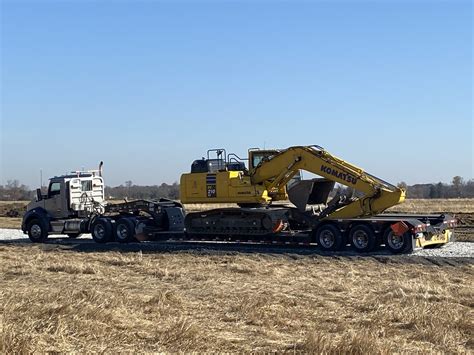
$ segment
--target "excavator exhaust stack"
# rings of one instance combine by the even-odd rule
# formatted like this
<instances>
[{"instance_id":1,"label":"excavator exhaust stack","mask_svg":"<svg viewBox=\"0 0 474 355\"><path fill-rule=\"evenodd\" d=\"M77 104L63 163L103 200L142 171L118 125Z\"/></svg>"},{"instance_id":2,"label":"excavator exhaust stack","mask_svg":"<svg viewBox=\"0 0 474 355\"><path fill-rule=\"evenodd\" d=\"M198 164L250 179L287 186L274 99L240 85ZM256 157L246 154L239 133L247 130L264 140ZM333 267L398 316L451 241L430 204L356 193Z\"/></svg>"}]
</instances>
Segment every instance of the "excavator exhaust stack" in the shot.
<instances>
[{"instance_id":1,"label":"excavator exhaust stack","mask_svg":"<svg viewBox=\"0 0 474 355\"><path fill-rule=\"evenodd\" d=\"M326 204L330 193L333 189L335 185L335 182L326 179L316 178L309 180L301 180L292 184L287 191L289 200L301 211L305 211L307 205L322 204Z\"/></svg>"}]
</instances>

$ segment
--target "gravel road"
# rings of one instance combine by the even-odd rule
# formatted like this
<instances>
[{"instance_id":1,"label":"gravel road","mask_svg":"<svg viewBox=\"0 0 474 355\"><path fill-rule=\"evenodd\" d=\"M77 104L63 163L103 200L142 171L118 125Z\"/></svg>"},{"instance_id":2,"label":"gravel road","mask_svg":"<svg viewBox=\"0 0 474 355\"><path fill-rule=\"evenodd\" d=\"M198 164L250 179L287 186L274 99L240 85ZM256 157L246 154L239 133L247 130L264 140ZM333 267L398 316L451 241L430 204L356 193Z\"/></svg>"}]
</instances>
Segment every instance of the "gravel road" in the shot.
<instances>
[{"instance_id":1,"label":"gravel road","mask_svg":"<svg viewBox=\"0 0 474 355\"><path fill-rule=\"evenodd\" d=\"M130 244L128 247L115 243L100 246L92 242L90 234L85 234L79 239L70 239L59 236L50 236L47 244L58 245L58 244L67 246L80 245L82 249L90 249L90 247L96 247L97 249L104 250L110 245L110 249L115 249L119 246L123 246L123 250L135 249L140 245L140 248L152 250L155 245L157 250L163 246L168 250L174 250L172 243L160 242L146 242L142 244ZM229 244L205 243L190 242L186 243L176 241L175 245L188 245L190 249L194 248L199 249L210 249L226 251L235 251L251 249L257 252L260 250L263 252L279 252L280 249L290 252L295 251L307 251L314 254L331 255L315 248L283 246L243 245L235 248L229 247ZM454 242L440 248L417 250L411 255L417 256L428 257L457 258L474 258L474 243L468 242ZM21 230L9 229L0 229L0 245L2 242L11 243L29 243L29 239ZM385 255L390 254L384 250L380 250L370 253L371 256L378 255ZM341 252L344 255L361 255L349 250ZM87 244L91 244L88 248Z\"/></svg>"}]
</instances>

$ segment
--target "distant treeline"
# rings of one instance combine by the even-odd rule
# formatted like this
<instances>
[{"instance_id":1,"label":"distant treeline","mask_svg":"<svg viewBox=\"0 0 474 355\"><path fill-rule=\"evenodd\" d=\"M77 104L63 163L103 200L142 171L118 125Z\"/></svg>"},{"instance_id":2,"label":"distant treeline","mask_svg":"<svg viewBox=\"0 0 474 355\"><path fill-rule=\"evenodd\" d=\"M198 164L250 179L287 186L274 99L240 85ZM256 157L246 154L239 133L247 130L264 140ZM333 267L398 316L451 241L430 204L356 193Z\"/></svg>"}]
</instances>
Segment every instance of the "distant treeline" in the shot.
<instances>
[{"instance_id":1,"label":"distant treeline","mask_svg":"<svg viewBox=\"0 0 474 355\"><path fill-rule=\"evenodd\" d=\"M465 182L460 176L455 176L450 184L441 183L433 184L417 184L409 186L404 182L400 182L397 186L406 188L408 198L474 198L474 179ZM179 185L176 183L169 185L165 183L160 185L144 186L134 185L131 181L127 181L123 185L112 187L106 186L105 191L106 199L158 199L160 198L179 199ZM0 200L12 201L25 200L31 200L35 195L35 191L22 184L17 180L9 180L6 185L0 185Z\"/></svg>"},{"instance_id":2,"label":"distant treeline","mask_svg":"<svg viewBox=\"0 0 474 355\"><path fill-rule=\"evenodd\" d=\"M418 184L407 186L403 183L398 184L398 186L405 187L407 188L407 194L408 198L424 198L428 199L437 198L474 198L474 180L468 180L470 181L454 184L445 184L440 182L436 184Z\"/></svg>"},{"instance_id":3,"label":"distant treeline","mask_svg":"<svg viewBox=\"0 0 474 355\"><path fill-rule=\"evenodd\" d=\"M459 176L455 176L450 184L442 183L440 182L436 184L422 184L408 185L404 182L399 182L396 186L406 189L408 198L417 199L427 199L450 198L474 198L474 179L469 180L466 182ZM347 195L352 193L347 191L352 189L339 186L336 190Z\"/></svg>"},{"instance_id":4,"label":"distant treeline","mask_svg":"<svg viewBox=\"0 0 474 355\"><path fill-rule=\"evenodd\" d=\"M9 201L13 201L30 200L34 195L34 191L29 189L28 186L22 184L17 180L8 180L6 185L0 185L0 200Z\"/></svg>"},{"instance_id":5,"label":"distant treeline","mask_svg":"<svg viewBox=\"0 0 474 355\"><path fill-rule=\"evenodd\" d=\"M131 181L127 181L125 185L121 185L116 187L112 187L106 186L105 191L106 197L109 199L153 199L166 198L175 200L179 199L179 185L175 183L171 185L164 183L160 185L146 186L133 185Z\"/></svg>"}]
</instances>

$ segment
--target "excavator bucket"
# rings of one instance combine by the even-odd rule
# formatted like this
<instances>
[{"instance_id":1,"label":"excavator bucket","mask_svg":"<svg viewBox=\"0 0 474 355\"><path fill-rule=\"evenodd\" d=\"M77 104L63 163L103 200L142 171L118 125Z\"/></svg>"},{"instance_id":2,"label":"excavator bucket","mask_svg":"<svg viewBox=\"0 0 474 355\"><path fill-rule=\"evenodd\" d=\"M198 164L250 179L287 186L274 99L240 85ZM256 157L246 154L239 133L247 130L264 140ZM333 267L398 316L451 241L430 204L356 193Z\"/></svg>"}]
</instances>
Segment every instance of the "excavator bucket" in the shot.
<instances>
[{"instance_id":1,"label":"excavator bucket","mask_svg":"<svg viewBox=\"0 0 474 355\"><path fill-rule=\"evenodd\" d=\"M305 211L307 205L322 204L326 204L330 193L334 187L335 182L329 180L317 178L310 180L301 180L294 183L289 188L287 192L289 200L301 211Z\"/></svg>"}]
</instances>

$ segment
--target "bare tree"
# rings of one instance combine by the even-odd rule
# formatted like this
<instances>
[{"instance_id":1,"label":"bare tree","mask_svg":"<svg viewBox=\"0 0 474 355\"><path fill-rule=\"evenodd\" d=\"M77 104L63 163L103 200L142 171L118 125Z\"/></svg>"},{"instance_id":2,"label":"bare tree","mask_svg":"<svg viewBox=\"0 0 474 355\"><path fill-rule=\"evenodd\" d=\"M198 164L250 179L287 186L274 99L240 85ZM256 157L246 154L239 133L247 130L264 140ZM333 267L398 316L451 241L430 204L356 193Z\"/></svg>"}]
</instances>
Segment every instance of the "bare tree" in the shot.
<instances>
[{"instance_id":1,"label":"bare tree","mask_svg":"<svg viewBox=\"0 0 474 355\"><path fill-rule=\"evenodd\" d=\"M406 190L407 188L407 183L403 181L402 181L398 183L397 186L398 187Z\"/></svg>"},{"instance_id":2,"label":"bare tree","mask_svg":"<svg viewBox=\"0 0 474 355\"><path fill-rule=\"evenodd\" d=\"M460 176L454 176L452 180L452 185L453 185L456 196L457 197L461 197L462 193L462 187L464 184L463 178Z\"/></svg>"}]
</instances>

